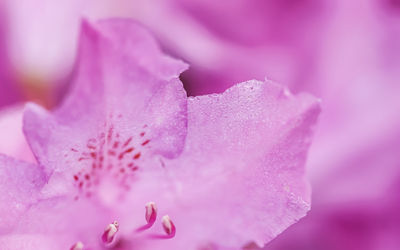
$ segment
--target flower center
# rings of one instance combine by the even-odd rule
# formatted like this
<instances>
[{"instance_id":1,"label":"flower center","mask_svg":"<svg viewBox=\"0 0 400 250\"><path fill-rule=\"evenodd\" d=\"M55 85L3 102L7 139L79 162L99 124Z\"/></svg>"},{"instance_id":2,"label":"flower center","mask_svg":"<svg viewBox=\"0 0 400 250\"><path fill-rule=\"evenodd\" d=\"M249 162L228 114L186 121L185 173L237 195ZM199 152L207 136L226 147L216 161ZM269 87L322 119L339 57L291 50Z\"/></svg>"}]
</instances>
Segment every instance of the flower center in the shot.
<instances>
[{"instance_id":1,"label":"flower center","mask_svg":"<svg viewBox=\"0 0 400 250\"><path fill-rule=\"evenodd\" d=\"M77 161L80 163L84 162L83 167L72 175L74 183L78 190L78 195L74 198L79 200L79 196L91 197L98 187L104 178L111 179L119 184L123 189L129 190L131 181L135 174L140 168L140 163L143 157L144 149L150 145L150 139L146 138L146 132L148 125L144 125L141 132L135 136L129 136L124 138L119 133L115 131L114 126L110 126L106 133L100 133L97 137L88 139L85 147L81 150L72 147L71 150L76 156Z\"/></svg>"}]
</instances>

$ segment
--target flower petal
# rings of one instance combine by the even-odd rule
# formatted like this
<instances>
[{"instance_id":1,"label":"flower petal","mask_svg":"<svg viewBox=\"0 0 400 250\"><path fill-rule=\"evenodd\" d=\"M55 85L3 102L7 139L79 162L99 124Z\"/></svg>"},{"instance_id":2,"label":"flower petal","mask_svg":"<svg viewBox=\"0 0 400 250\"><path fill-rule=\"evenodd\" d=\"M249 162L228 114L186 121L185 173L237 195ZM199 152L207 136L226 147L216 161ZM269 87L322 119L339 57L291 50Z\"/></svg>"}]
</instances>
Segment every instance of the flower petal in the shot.
<instances>
[{"instance_id":1,"label":"flower petal","mask_svg":"<svg viewBox=\"0 0 400 250\"><path fill-rule=\"evenodd\" d=\"M16 104L9 107L4 108L0 110L0 152L9 156L11 156L17 159L33 163L35 163L35 159L23 134L22 127L22 120L24 105L20 104Z\"/></svg>"},{"instance_id":2,"label":"flower petal","mask_svg":"<svg viewBox=\"0 0 400 250\"><path fill-rule=\"evenodd\" d=\"M30 250L34 249L49 250L56 250L67 249L61 246L59 241L58 243L54 238L48 236L37 234L9 234L11 235L0 236L0 249L10 250L14 249L23 250Z\"/></svg>"},{"instance_id":3,"label":"flower petal","mask_svg":"<svg viewBox=\"0 0 400 250\"><path fill-rule=\"evenodd\" d=\"M98 168L100 153L109 151L103 158L119 157L124 159L125 153L132 159L132 155L141 153L145 150L150 154L160 154L166 157L174 157L182 150L186 132L186 94L178 78L179 73L187 67L183 62L168 57L161 52L154 40L144 28L132 21L117 19L98 22L94 25L83 22L81 35L78 67L70 95L61 107L52 114L35 105L29 105L24 118L24 130L34 153L41 164L45 165L48 175L54 171L74 171L88 165L86 161L95 159ZM144 148L151 140L151 146ZM115 144L115 152L111 152Z\"/></svg>"},{"instance_id":4,"label":"flower petal","mask_svg":"<svg viewBox=\"0 0 400 250\"><path fill-rule=\"evenodd\" d=\"M44 185L46 180L41 169L37 166L19 161L13 159L9 157L0 154L0 214L2 215L0 218L0 232L1 234L9 232L13 229L18 218L29 208L29 206L37 201L40 188Z\"/></svg>"},{"instance_id":5,"label":"flower petal","mask_svg":"<svg viewBox=\"0 0 400 250\"><path fill-rule=\"evenodd\" d=\"M82 199L78 201L69 198L59 197L43 199L39 202L30 206L29 210L20 217L13 231L10 235L29 234L49 237L56 242L64 249L71 246L78 241L82 241L90 249L101 249L101 243L100 238L106 225L116 219L112 214L111 210L105 208L89 200ZM4 241L11 240L13 238L5 238Z\"/></svg>"},{"instance_id":6,"label":"flower petal","mask_svg":"<svg viewBox=\"0 0 400 250\"><path fill-rule=\"evenodd\" d=\"M177 165L175 176L181 182L177 199L182 206L182 210L171 214L179 233L175 236L184 242L186 238L193 244L203 241L220 244L227 247L243 246L253 241L260 246L272 239L278 234L305 215L309 209L310 195L308 184L304 179L304 166L312 132L319 110L319 103L309 95L292 96L289 92L278 85L268 82L249 81L238 85L219 95L212 95L190 98L188 105L188 129L187 142L179 163L175 161L170 164ZM190 203L190 210L184 205Z\"/></svg>"}]
</instances>

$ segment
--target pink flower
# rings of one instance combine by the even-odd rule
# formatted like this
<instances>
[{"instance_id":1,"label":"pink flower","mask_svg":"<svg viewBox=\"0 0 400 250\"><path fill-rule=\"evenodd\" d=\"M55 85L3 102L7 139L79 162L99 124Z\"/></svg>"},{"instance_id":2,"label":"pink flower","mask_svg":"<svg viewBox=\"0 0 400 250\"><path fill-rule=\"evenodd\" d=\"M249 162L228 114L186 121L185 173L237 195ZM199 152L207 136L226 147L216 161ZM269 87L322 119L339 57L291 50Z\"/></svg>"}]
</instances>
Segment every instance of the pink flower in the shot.
<instances>
[{"instance_id":1,"label":"pink flower","mask_svg":"<svg viewBox=\"0 0 400 250\"><path fill-rule=\"evenodd\" d=\"M221 94L187 98L178 76L188 66L161 53L151 36L137 24L126 20L110 20L91 25L84 22L81 34L79 64L70 94L62 105L52 113L31 103L24 114L24 131L39 165L33 165L17 161L5 156L0 156L0 190L8 190L1 197L0 249L7 249L85 249L198 249L237 248L253 242L260 247L306 214L309 209L310 190L304 178L304 164L313 126L319 111L319 104L313 97L303 94L294 97L285 89L271 82L248 81L237 85Z\"/></svg>"}]
</instances>

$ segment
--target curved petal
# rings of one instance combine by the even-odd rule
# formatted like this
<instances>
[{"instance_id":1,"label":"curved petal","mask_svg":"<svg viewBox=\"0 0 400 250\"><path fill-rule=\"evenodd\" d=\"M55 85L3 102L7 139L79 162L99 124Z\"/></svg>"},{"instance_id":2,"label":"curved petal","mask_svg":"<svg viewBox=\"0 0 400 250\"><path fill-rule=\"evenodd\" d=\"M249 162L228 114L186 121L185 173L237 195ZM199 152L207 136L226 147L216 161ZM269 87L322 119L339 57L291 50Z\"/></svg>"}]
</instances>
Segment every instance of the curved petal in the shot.
<instances>
[{"instance_id":1,"label":"curved petal","mask_svg":"<svg viewBox=\"0 0 400 250\"><path fill-rule=\"evenodd\" d=\"M177 199L179 208L170 215L176 218L176 225L180 232L176 237L186 244L194 244L206 241L228 247L242 246L253 241L260 247L306 214L309 209L310 195L308 184L304 179L304 166L313 128L319 111L318 101L307 95L292 96L288 91L275 84L268 82L249 81L238 85L219 95L202 96L189 99L188 108L188 134L185 149L179 160L169 163L178 166L174 171L179 184Z\"/></svg>"},{"instance_id":2,"label":"curved petal","mask_svg":"<svg viewBox=\"0 0 400 250\"><path fill-rule=\"evenodd\" d=\"M0 110L0 152L4 154L15 158L21 160L33 163L35 163L35 159L23 134L22 127L22 120L24 105L18 104Z\"/></svg>"},{"instance_id":3,"label":"curved petal","mask_svg":"<svg viewBox=\"0 0 400 250\"><path fill-rule=\"evenodd\" d=\"M66 172L71 180L82 169L89 171L93 168L105 168L111 165L125 168L132 163L132 157L138 154L160 154L168 158L175 156L182 150L186 133L186 94L177 76L187 67L184 63L166 56L160 50L154 40L144 28L132 21L120 19L101 21L93 25L84 21L82 27L78 65L77 70L70 95L59 109L53 113L49 113L38 106L32 104L28 106L24 119L24 130L34 153L41 164L45 166L48 174L55 172Z\"/></svg>"},{"instance_id":4,"label":"curved petal","mask_svg":"<svg viewBox=\"0 0 400 250\"><path fill-rule=\"evenodd\" d=\"M0 214L2 215L0 218L0 234L10 232L18 221L18 218L34 203L38 200L40 188L45 184L46 180L42 171L38 166L22 162L0 154Z\"/></svg>"}]
</instances>

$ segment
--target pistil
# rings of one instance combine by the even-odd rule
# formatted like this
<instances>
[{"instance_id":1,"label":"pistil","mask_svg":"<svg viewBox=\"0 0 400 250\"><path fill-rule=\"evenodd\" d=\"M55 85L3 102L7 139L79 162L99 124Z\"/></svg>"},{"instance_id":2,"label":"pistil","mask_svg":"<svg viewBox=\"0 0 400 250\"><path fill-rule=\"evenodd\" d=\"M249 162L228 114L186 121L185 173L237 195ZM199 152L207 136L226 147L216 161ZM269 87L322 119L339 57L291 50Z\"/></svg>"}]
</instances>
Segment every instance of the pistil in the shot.
<instances>
[{"instance_id":1,"label":"pistil","mask_svg":"<svg viewBox=\"0 0 400 250\"><path fill-rule=\"evenodd\" d=\"M172 221L168 215L164 215L162 218L162 224L163 228L167 235L168 236L171 238L175 236L176 230L174 223Z\"/></svg>"},{"instance_id":2,"label":"pistil","mask_svg":"<svg viewBox=\"0 0 400 250\"><path fill-rule=\"evenodd\" d=\"M141 227L136 230L138 232L146 230L152 227L156 220L157 216L157 208L155 203L153 202L148 202L145 207L145 218L147 222L147 224Z\"/></svg>"}]
</instances>

